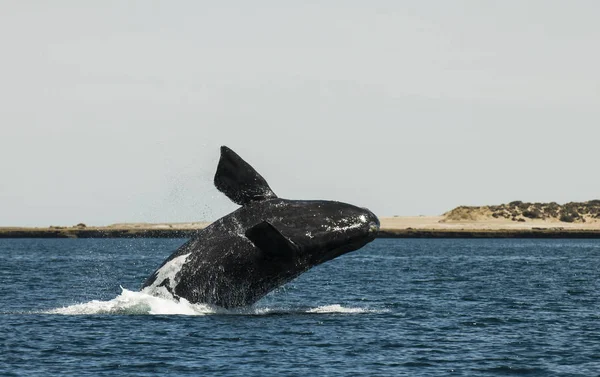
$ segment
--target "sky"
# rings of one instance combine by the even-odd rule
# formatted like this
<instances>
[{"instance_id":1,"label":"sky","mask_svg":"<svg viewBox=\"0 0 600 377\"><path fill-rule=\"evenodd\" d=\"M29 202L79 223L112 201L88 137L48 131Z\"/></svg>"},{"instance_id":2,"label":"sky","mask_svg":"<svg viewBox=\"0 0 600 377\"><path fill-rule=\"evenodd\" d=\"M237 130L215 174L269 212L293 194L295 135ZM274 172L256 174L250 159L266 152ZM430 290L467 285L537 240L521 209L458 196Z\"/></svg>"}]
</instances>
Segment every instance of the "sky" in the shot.
<instances>
[{"instance_id":1,"label":"sky","mask_svg":"<svg viewBox=\"0 0 600 377\"><path fill-rule=\"evenodd\" d=\"M211 185L221 145L228 145L260 172L278 196L290 199L331 199L367 207L380 216L438 215L459 205L499 204L515 200L568 202L600 199L599 149L600 135L600 22L599 1L416 1L124 1L4 1L0 4L0 226L101 225L123 222L180 222L214 220L238 208Z\"/></svg>"}]
</instances>

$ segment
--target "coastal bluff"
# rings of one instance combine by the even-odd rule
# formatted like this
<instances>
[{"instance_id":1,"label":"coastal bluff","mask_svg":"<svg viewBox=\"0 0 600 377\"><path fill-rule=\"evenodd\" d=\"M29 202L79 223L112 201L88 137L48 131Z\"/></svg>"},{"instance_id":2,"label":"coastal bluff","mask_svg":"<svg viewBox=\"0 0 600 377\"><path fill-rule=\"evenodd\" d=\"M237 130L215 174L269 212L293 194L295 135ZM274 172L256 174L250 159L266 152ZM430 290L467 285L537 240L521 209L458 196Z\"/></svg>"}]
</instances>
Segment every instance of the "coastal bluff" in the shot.
<instances>
[{"instance_id":1,"label":"coastal bluff","mask_svg":"<svg viewBox=\"0 0 600 377\"><path fill-rule=\"evenodd\" d=\"M378 238L600 238L600 199L586 202L573 202L562 205L555 203L531 203L516 201L506 204L476 207L460 206L439 216L406 216L380 217L381 227ZM139 238L143 237L158 238L188 238L194 236L197 232L210 224L209 222L191 222L189 223L122 223L105 226L87 226L82 223L72 226L28 227L0 227L0 238Z\"/></svg>"}]
</instances>

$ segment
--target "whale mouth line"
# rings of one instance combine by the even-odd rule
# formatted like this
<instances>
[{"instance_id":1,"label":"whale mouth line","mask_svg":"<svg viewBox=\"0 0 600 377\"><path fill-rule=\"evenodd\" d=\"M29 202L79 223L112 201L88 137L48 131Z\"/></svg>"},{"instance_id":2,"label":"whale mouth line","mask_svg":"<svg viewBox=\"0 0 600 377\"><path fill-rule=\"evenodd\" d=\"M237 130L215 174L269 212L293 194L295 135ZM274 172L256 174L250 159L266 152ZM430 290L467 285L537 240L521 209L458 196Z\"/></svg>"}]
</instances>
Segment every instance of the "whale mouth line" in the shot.
<instances>
[{"instance_id":1,"label":"whale mouth line","mask_svg":"<svg viewBox=\"0 0 600 377\"><path fill-rule=\"evenodd\" d=\"M368 233L367 237L363 236L351 242L346 242L320 255L316 258L316 262L312 264L315 265L321 264L345 254L350 252L355 251L361 248L370 242L375 238L375 233Z\"/></svg>"}]
</instances>

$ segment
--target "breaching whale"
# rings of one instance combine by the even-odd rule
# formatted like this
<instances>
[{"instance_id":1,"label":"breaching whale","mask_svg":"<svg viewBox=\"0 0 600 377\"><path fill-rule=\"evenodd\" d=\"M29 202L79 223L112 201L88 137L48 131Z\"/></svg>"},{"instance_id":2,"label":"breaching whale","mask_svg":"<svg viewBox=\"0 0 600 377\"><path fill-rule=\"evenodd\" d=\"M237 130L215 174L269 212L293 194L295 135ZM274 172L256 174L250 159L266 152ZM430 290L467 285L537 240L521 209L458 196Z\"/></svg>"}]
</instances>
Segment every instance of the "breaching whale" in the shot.
<instances>
[{"instance_id":1,"label":"breaching whale","mask_svg":"<svg viewBox=\"0 0 600 377\"><path fill-rule=\"evenodd\" d=\"M290 200L278 198L262 176L232 150L223 145L214 180L215 187L241 207L235 211L221 218L199 232L164 261L162 265L146 280L142 287L143 291L158 296L172 296L178 299L184 298L192 303L203 303L229 308L251 305L274 289L292 280L310 268L360 248L374 239L379 229L379 220L371 211L349 204L334 201L312 200Z\"/></svg>"}]
</instances>

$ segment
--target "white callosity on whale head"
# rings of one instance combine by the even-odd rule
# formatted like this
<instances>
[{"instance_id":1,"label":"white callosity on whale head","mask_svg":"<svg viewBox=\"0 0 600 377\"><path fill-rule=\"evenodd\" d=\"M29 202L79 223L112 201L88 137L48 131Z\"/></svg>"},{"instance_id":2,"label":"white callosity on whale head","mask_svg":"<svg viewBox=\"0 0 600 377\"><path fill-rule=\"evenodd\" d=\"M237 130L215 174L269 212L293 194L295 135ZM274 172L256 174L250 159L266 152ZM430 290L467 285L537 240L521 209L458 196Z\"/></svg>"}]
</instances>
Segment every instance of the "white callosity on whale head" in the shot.
<instances>
[{"instance_id":1,"label":"white callosity on whale head","mask_svg":"<svg viewBox=\"0 0 600 377\"><path fill-rule=\"evenodd\" d=\"M142 292L149 293L159 297L170 297L173 295L169 292L173 292L179 281L177 274L185 264L191 253L182 255L172 259L163 266L156 272L157 276L153 284L143 289ZM168 278L168 290L162 283Z\"/></svg>"},{"instance_id":2,"label":"white callosity on whale head","mask_svg":"<svg viewBox=\"0 0 600 377\"><path fill-rule=\"evenodd\" d=\"M329 225L326 225L325 228L328 231L340 232L361 227L363 224L367 223L368 219L365 215L359 215L361 216L350 218L344 218L339 221L337 225L333 226Z\"/></svg>"}]
</instances>

